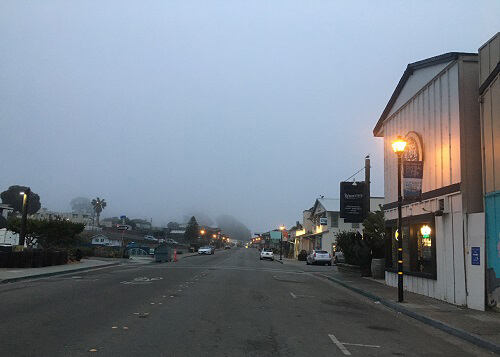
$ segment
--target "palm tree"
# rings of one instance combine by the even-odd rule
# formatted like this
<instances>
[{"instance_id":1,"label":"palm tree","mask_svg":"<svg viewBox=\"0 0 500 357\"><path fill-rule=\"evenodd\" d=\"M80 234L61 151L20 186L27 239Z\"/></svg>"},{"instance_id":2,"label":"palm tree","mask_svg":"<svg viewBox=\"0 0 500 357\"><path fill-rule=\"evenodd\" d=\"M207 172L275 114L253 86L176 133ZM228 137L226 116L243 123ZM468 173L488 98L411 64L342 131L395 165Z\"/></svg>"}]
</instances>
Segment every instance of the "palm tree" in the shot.
<instances>
[{"instance_id":1,"label":"palm tree","mask_svg":"<svg viewBox=\"0 0 500 357\"><path fill-rule=\"evenodd\" d=\"M97 218L97 225L99 228L99 220L100 214L107 204L105 201L105 199L100 199L98 196L97 198L92 200L92 204Z\"/></svg>"}]
</instances>

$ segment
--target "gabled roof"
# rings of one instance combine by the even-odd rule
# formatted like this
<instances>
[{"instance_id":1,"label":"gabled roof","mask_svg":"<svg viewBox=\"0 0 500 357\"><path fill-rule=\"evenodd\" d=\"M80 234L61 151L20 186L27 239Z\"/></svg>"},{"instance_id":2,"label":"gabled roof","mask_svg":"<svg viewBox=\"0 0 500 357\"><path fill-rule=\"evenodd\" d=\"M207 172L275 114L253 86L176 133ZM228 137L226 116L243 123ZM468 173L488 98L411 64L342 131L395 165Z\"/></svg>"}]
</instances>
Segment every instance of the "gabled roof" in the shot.
<instances>
[{"instance_id":1,"label":"gabled roof","mask_svg":"<svg viewBox=\"0 0 500 357\"><path fill-rule=\"evenodd\" d=\"M311 212L314 212L320 203L327 212L339 212L340 210L340 199L332 198L317 198Z\"/></svg>"},{"instance_id":2,"label":"gabled roof","mask_svg":"<svg viewBox=\"0 0 500 357\"><path fill-rule=\"evenodd\" d=\"M412 76L414 71L420 69L425 68L439 64L456 60L461 56L478 56L478 53L453 52L449 52L444 54L416 62L408 64L406 69L403 74L398 84L384 110L375 127L373 131L374 136L379 136L380 131L382 127L383 123L387 118L393 106L404 87L409 78Z\"/></svg>"}]
</instances>

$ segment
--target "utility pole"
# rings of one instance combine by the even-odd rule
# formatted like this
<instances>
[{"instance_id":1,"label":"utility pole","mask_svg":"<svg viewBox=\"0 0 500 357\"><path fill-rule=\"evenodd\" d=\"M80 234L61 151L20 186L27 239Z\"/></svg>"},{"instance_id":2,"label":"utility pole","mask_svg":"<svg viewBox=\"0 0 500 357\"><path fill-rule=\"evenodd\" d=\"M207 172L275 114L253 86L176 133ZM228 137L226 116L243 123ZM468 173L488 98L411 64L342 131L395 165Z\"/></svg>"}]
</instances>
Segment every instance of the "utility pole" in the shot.
<instances>
[{"instance_id":1,"label":"utility pole","mask_svg":"<svg viewBox=\"0 0 500 357\"><path fill-rule=\"evenodd\" d=\"M22 216L21 220L21 224L19 236L19 245L23 247L24 247L25 241L26 232L27 216L28 210L29 198L31 191L32 190L28 187L25 191L20 193L23 197Z\"/></svg>"},{"instance_id":2,"label":"utility pole","mask_svg":"<svg viewBox=\"0 0 500 357\"><path fill-rule=\"evenodd\" d=\"M366 203L365 210L365 214L367 217L368 212L372 211L371 210L370 204L371 206L371 200L370 183L371 185L370 176L370 157L368 154L365 158L365 184L366 190L365 195L366 193L366 198L365 205Z\"/></svg>"}]
</instances>

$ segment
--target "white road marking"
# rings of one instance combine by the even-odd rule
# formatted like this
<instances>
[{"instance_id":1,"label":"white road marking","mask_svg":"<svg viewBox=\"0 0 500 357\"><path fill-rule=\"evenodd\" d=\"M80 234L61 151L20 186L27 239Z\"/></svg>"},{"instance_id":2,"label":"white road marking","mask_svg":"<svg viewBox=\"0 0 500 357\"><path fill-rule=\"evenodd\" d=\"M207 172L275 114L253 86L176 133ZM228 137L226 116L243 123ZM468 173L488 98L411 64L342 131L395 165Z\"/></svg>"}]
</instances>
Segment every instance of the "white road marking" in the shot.
<instances>
[{"instance_id":1,"label":"white road marking","mask_svg":"<svg viewBox=\"0 0 500 357\"><path fill-rule=\"evenodd\" d=\"M368 345L352 343L340 342L344 345L354 346L367 347L376 348L380 348L380 346L376 345Z\"/></svg>"},{"instance_id":2,"label":"white road marking","mask_svg":"<svg viewBox=\"0 0 500 357\"><path fill-rule=\"evenodd\" d=\"M137 278L136 278L132 281L122 281L121 284L148 284L154 281L162 280L162 277L155 277L151 278L143 277L139 277Z\"/></svg>"},{"instance_id":3,"label":"white road marking","mask_svg":"<svg viewBox=\"0 0 500 357\"><path fill-rule=\"evenodd\" d=\"M351 354L345 347L334 335L330 334L328 335L336 346L342 351L344 355L351 355Z\"/></svg>"},{"instance_id":4,"label":"white road marking","mask_svg":"<svg viewBox=\"0 0 500 357\"><path fill-rule=\"evenodd\" d=\"M302 295L297 295L291 292L290 291L290 295L294 298L313 298L316 296Z\"/></svg>"}]
</instances>

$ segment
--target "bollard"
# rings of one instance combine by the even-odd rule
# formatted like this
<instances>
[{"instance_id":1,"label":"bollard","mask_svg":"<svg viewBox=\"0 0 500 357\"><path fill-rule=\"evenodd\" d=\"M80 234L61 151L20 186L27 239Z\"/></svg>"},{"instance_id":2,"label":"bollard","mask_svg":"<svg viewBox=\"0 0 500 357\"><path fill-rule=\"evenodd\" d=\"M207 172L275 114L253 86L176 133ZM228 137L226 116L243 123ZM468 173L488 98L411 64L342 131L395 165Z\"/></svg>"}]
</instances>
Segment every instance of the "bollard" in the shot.
<instances>
[{"instance_id":1,"label":"bollard","mask_svg":"<svg viewBox=\"0 0 500 357\"><path fill-rule=\"evenodd\" d=\"M175 248L174 249L174 262L178 261L177 260L177 252Z\"/></svg>"}]
</instances>

